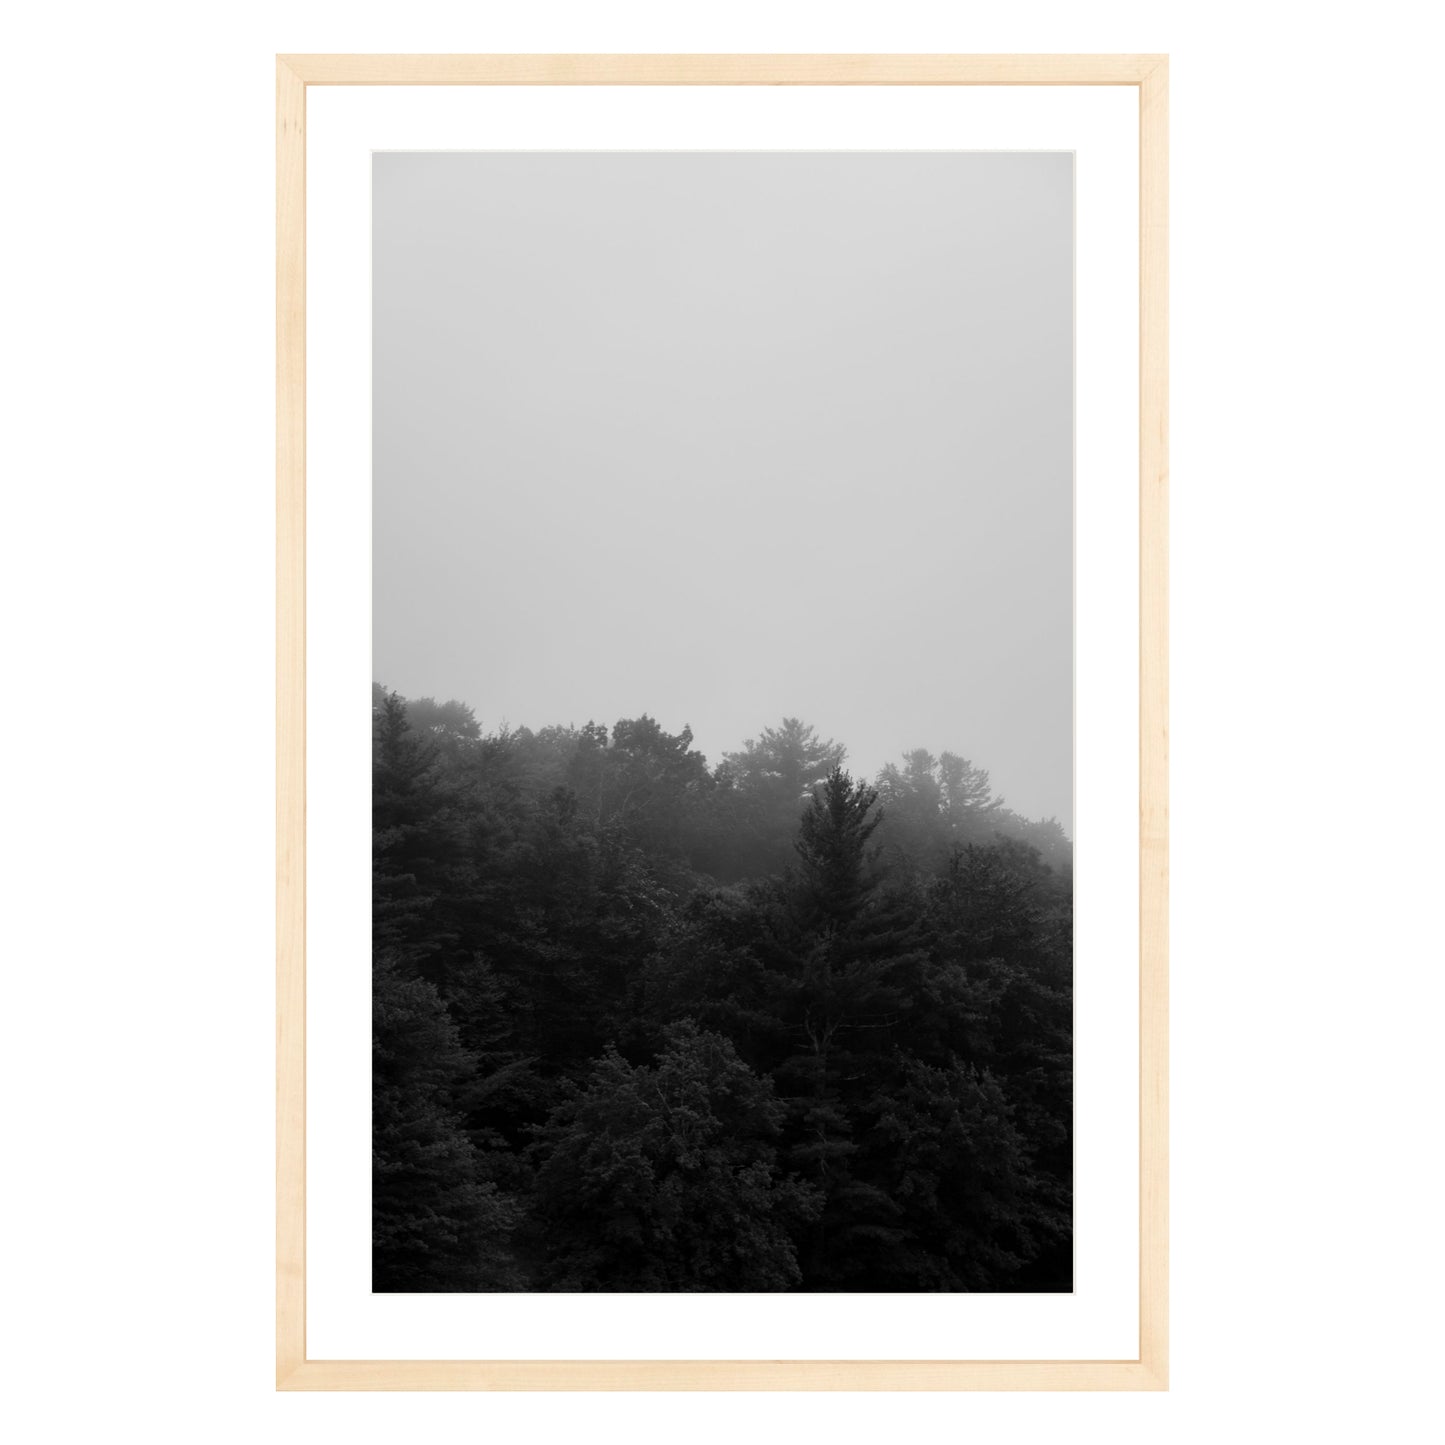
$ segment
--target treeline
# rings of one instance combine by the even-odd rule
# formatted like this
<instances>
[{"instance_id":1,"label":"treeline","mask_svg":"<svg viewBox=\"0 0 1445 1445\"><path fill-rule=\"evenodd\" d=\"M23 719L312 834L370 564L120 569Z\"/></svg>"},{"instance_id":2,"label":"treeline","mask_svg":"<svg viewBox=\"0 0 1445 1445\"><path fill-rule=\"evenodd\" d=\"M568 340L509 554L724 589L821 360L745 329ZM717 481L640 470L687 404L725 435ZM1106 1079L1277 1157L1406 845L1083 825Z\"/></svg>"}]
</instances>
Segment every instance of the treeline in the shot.
<instances>
[{"instance_id":1,"label":"treeline","mask_svg":"<svg viewBox=\"0 0 1445 1445\"><path fill-rule=\"evenodd\" d=\"M465 705L402 697L374 688L373 879L373 1287L380 1291L570 1290L1055 1290L1071 1288L1071 848L1059 824L1027 822L993 799L986 773L953 754L912 753L869 786L845 772L843 748L790 718L710 768L686 729L672 736L647 716L603 726L483 733Z\"/></svg>"}]
</instances>

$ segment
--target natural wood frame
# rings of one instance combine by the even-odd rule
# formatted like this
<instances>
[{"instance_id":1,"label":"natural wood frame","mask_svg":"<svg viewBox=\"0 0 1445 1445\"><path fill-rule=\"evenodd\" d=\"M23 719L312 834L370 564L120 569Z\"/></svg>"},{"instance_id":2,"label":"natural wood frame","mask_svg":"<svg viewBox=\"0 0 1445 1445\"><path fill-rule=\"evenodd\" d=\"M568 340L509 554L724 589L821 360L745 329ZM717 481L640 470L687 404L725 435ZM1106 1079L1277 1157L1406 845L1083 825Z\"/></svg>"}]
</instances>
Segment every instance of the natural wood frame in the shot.
<instances>
[{"instance_id":1,"label":"natural wood frame","mask_svg":"<svg viewBox=\"0 0 1445 1445\"><path fill-rule=\"evenodd\" d=\"M1168 57L1158 55L291 55L277 57L277 1381L278 1390L1158 1390L1168 1388ZM1138 1356L1130 1360L920 1361L540 1360L444 1361L308 1360L305 1353L305 415L306 88L316 85L1133 85L1140 95L1140 1329Z\"/></svg>"}]
</instances>

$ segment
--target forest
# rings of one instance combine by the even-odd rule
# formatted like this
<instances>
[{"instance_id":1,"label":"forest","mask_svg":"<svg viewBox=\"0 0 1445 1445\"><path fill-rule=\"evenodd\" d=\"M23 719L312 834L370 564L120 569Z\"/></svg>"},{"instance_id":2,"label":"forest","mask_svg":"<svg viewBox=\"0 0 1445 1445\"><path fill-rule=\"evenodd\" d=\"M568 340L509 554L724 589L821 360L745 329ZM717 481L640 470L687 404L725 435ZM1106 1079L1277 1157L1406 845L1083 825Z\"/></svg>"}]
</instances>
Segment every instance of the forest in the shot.
<instances>
[{"instance_id":1,"label":"forest","mask_svg":"<svg viewBox=\"0 0 1445 1445\"><path fill-rule=\"evenodd\" d=\"M377 1291L1066 1291L1072 1288L1072 845L1058 821L1023 819L994 797L987 772L952 752L910 751L871 781L849 775L845 748L790 717L710 765L687 727L672 735L647 714L606 726L483 729L466 704L403 696L373 685L373 1289Z\"/></svg>"}]
</instances>

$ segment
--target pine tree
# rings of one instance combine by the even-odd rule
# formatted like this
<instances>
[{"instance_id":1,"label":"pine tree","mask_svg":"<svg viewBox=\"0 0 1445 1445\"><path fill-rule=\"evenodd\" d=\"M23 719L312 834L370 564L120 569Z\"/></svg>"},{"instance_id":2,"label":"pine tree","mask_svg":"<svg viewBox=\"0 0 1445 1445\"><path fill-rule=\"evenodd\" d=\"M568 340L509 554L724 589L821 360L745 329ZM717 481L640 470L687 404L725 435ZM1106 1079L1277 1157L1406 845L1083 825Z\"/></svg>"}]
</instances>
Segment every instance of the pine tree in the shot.
<instances>
[{"instance_id":1,"label":"pine tree","mask_svg":"<svg viewBox=\"0 0 1445 1445\"><path fill-rule=\"evenodd\" d=\"M416 959L440 953L456 945L455 932L446 925L446 909L437 905L460 893L453 873L465 855L451 800L437 778L437 746L411 731L405 702L395 693L384 693L373 711L372 853L373 857L373 943L376 948L399 950Z\"/></svg>"},{"instance_id":2,"label":"pine tree","mask_svg":"<svg viewBox=\"0 0 1445 1445\"><path fill-rule=\"evenodd\" d=\"M991 840L1001 823L1012 817L992 795L988 773L949 751L935 757L922 748L904 754L902 766L890 763L878 775L878 789L887 819L879 838L893 857L922 874L933 874L954 847Z\"/></svg>"},{"instance_id":3,"label":"pine tree","mask_svg":"<svg viewBox=\"0 0 1445 1445\"><path fill-rule=\"evenodd\" d=\"M463 1291L509 1289L521 1284L509 1243L517 1211L489 1176L485 1158L464 1129L455 1096L472 1077L476 1060L462 1048L456 1029L432 984L411 975L394 956L382 953L373 962L373 1288L377 1291Z\"/></svg>"},{"instance_id":4,"label":"pine tree","mask_svg":"<svg viewBox=\"0 0 1445 1445\"><path fill-rule=\"evenodd\" d=\"M792 1099L792 1161L824 1192L826 1203L805 1253L809 1288L847 1288L860 1271L868 1272L872 1255L895 1238L897 1210L867 1164L866 1132L880 1089L886 1090L897 1069L896 1043L903 1034L927 963L927 940L919 919L902 898L888 893L868 843L879 822L875 789L853 781L840 766L833 769L802 817L795 846L799 866L781 892L782 903L763 953L781 984L777 1007L791 1034L791 1051L778 1065L776 1077Z\"/></svg>"},{"instance_id":5,"label":"pine tree","mask_svg":"<svg viewBox=\"0 0 1445 1445\"><path fill-rule=\"evenodd\" d=\"M812 793L844 759L845 749L833 740L820 738L814 727L789 716L776 728L764 728L757 739L748 738L741 751L725 753L719 773L732 821L734 844L732 862L735 877L760 877L782 870L791 861L799 820L811 800Z\"/></svg>"},{"instance_id":6,"label":"pine tree","mask_svg":"<svg viewBox=\"0 0 1445 1445\"><path fill-rule=\"evenodd\" d=\"M987 774L953 754L910 753L869 788L843 771L840 747L791 718L709 772L687 729L673 736L645 713L614 727L505 728L484 736L467 707L424 699L413 705L379 687L374 694L374 1232L376 1289L1066 1290L1072 1280L1072 848L1058 824L1024 821L991 798Z\"/></svg>"}]
</instances>

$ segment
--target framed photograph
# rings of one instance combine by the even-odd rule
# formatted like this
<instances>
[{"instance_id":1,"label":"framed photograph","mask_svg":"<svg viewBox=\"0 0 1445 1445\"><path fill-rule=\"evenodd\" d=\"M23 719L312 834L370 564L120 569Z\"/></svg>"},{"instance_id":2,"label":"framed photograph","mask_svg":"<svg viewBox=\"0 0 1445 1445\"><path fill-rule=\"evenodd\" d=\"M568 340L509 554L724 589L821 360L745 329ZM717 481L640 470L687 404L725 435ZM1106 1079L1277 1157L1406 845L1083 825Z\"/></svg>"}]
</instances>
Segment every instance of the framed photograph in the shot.
<instances>
[{"instance_id":1,"label":"framed photograph","mask_svg":"<svg viewBox=\"0 0 1445 1445\"><path fill-rule=\"evenodd\" d=\"M1167 60L1159 55L310 56L278 57L277 538L277 1388L287 1390L993 1390L1167 1389Z\"/></svg>"}]
</instances>

